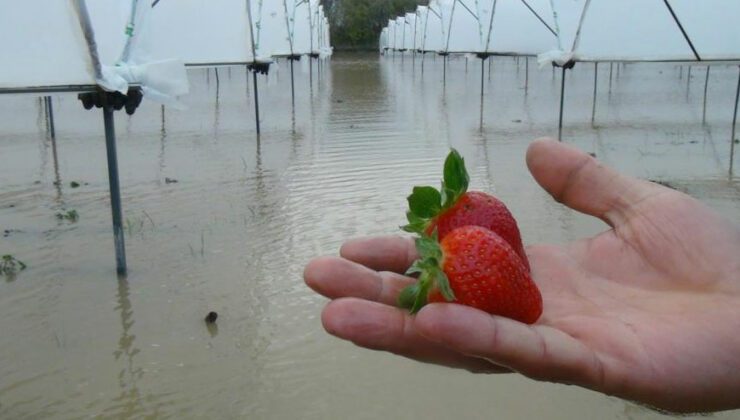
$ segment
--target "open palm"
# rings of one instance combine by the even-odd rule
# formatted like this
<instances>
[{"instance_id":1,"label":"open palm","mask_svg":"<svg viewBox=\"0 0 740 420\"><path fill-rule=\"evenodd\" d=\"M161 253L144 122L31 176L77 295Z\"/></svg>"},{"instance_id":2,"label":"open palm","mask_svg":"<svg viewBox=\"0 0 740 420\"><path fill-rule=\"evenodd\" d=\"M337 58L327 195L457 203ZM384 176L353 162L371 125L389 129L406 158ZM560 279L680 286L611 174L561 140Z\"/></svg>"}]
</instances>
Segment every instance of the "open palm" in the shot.
<instances>
[{"instance_id":1,"label":"open palm","mask_svg":"<svg viewBox=\"0 0 740 420\"><path fill-rule=\"evenodd\" d=\"M613 228L603 233L562 246L538 245L527 248L533 278L542 291L544 306L543 318L531 326L455 304L430 304L414 317L395 307L396 296L411 280L401 275L416 257L410 238L382 237L349 241L342 248L340 257L322 257L311 262L305 269L306 284L331 299L321 318L328 332L364 347L388 351L418 360L487 373L518 372L534 379L573 384L674 411L706 411L740 408L740 230L691 197L652 183L628 178L603 166L585 153L552 141L533 142L526 159L534 178L557 200L578 211L601 218Z\"/></svg>"}]
</instances>

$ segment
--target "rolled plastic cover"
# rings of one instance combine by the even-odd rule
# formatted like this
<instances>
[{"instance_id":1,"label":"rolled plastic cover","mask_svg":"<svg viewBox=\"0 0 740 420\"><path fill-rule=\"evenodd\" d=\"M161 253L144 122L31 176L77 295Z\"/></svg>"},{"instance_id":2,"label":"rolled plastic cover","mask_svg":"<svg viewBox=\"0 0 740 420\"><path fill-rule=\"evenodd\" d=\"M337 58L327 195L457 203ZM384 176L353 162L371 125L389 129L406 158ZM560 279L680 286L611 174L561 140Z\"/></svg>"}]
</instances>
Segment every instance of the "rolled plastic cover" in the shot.
<instances>
[{"instance_id":1,"label":"rolled plastic cover","mask_svg":"<svg viewBox=\"0 0 740 420\"><path fill-rule=\"evenodd\" d=\"M129 85L139 85L147 98L158 102L177 105L178 97L188 93L189 85L183 60L152 48L158 42L151 30L149 18L152 7L149 1L132 0L119 2L113 5L108 0L86 0L87 5L101 63L103 80L98 82L107 90L127 93Z\"/></svg>"}]
</instances>

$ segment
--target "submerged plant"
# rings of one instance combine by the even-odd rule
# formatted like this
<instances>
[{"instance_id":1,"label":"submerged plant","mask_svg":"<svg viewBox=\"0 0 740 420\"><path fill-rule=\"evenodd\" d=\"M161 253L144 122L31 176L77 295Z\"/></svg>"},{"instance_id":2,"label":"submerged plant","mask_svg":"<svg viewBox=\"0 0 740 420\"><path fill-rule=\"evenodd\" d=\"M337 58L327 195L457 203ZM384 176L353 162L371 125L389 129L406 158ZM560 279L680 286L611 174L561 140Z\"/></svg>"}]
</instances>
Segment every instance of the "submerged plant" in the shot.
<instances>
[{"instance_id":1,"label":"submerged plant","mask_svg":"<svg viewBox=\"0 0 740 420\"><path fill-rule=\"evenodd\" d=\"M9 277L14 275L23 270L27 268L26 264L11 255L3 255L0 261L0 275L4 275Z\"/></svg>"},{"instance_id":2,"label":"submerged plant","mask_svg":"<svg viewBox=\"0 0 740 420\"><path fill-rule=\"evenodd\" d=\"M56 218L59 220L66 220L73 223L78 221L79 217L78 211L74 210L68 210L70 211L56 213Z\"/></svg>"}]
</instances>

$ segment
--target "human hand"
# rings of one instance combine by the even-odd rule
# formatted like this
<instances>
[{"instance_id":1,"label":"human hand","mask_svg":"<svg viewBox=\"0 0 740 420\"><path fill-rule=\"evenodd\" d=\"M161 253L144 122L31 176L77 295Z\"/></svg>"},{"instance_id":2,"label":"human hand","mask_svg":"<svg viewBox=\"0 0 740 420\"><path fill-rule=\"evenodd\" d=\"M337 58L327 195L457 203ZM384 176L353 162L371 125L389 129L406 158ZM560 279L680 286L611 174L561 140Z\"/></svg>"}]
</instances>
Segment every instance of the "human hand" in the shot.
<instances>
[{"instance_id":1,"label":"human hand","mask_svg":"<svg viewBox=\"0 0 740 420\"><path fill-rule=\"evenodd\" d=\"M538 183L557 200L574 209L601 219L612 228L598 235L563 245L537 245L527 248L533 278L542 292L545 312L537 323L531 326L456 304L429 304L414 317L395 306L398 293L414 280L401 275L417 257L412 238L380 237L349 241L342 246L339 257L319 257L307 265L304 276L309 287L332 299L321 315L327 332L366 348L387 351L421 361L486 373L518 372L533 379L571 384L676 412L714 411L740 408L740 229L699 202L682 193L648 182L627 177L601 165L588 155L557 142L542 139L531 144L527 154L527 165Z\"/></svg>"}]
</instances>

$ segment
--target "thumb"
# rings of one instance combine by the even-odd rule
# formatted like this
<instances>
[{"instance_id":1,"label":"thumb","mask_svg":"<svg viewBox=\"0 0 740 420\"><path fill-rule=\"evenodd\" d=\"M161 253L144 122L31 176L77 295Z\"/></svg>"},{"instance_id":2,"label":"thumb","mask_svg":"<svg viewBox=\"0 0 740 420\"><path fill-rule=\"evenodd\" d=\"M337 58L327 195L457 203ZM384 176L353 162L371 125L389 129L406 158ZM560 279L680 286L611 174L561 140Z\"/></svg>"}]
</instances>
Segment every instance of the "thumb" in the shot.
<instances>
[{"instance_id":1,"label":"thumb","mask_svg":"<svg viewBox=\"0 0 740 420\"><path fill-rule=\"evenodd\" d=\"M541 139L535 141L529 146L526 157L528 168L537 182L556 200L575 210L600 218L613 227L620 225L626 221L633 206L652 195L661 188L650 183L623 175L599 163L596 159L573 147L550 139Z\"/></svg>"}]
</instances>

